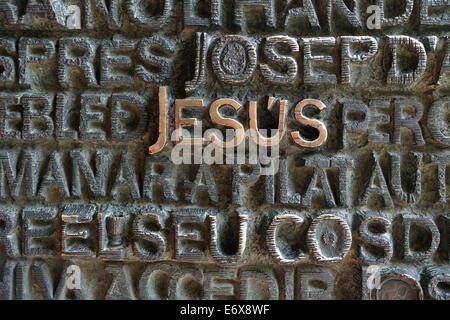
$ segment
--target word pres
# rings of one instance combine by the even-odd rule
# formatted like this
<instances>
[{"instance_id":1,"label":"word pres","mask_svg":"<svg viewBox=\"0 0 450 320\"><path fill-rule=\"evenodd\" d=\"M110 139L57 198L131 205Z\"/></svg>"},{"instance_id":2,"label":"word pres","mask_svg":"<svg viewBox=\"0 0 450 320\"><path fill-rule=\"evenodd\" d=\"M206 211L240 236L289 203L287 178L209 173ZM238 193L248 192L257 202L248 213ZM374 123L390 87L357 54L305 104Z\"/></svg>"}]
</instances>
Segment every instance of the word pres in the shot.
<instances>
[{"instance_id":1,"label":"word pres","mask_svg":"<svg viewBox=\"0 0 450 320\"><path fill-rule=\"evenodd\" d=\"M68 4L74 1L54 0L35 0L24 3L10 0L0 6L0 16L2 20L0 26L25 29L31 27L42 29L46 29L50 27L62 29L68 28L67 19L76 17L80 22L79 28L88 29L95 29L105 24L109 30L116 30L122 28L125 21L145 30L153 30L161 28L168 29L175 15L182 11L183 28L196 27L224 28L231 27L243 29L249 24L246 17L257 15L260 24L250 23L251 28L268 29L283 29L287 31L299 31L303 29L332 31L347 30L359 31L365 28L371 29L369 19L366 26L364 19L365 12L369 12L370 7L366 2L359 0L349 3L343 0L324 1L320 6L312 0L305 0L302 4L292 3L287 4L277 0L232 0L229 7L225 0L214 0L204 3L198 0L165 0L160 2L161 10L151 6L142 6L138 0L112 0L108 2L101 0L85 0L75 1L79 6L75 12ZM379 29L402 25L412 21L417 25L446 27L450 24L448 9L449 5L447 0L423 0L419 1L405 0L400 1L401 10L392 10L387 0L378 0L373 2L379 7ZM411 15L416 6L420 13L417 18ZM298 21L305 21L302 28L298 30ZM227 23L225 16L232 17L231 24Z\"/></svg>"},{"instance_id":2,"label":"word pres","mask_svg":"<svg viewBox=\"0 0 450 320\"><path fill-rule=\"evenodd\" d=\"M168 56L175 54L175 46L174 42L163 37L156 35L138 40L120 39L119 35L111 40L97 40L84 37L71 37L58 39L46 38L27 38L23 37L18 40L9 38L0 38L0 49L6 51L8 55L0 56L0 84L5 85L18 84L23 87L27 88L39 86L43 83L52 83L51 79L63 88L84 87L94 88L102 86L108 87L121 86L132 86L136 83L155 85L169 80L172 75L173 58ZM155 49L159 50L159 54L154 54ZM101 59L96 59L98 53ZM117 69L121 72L116 73ZM149 70L158 70L155 72Z\"/></svg>"},{"instance_id":3,"label":"word pres","mask_svg":"<svg viewBox=\"0 0 450 320\"><path fill-rule=\"evenodd\" d=\"M347 297L349 289L345 289L344 282L359 294L364 299L413 300L430 299L443 300L448 299L448 293L442 288L449 283L449 266L425 266L417 269L398 265L387 265L381 268L379 283L376 289L370 289L370 279L373 275L364 267L361 284L355 281L356 277L346 278L328 268L314 266L266 268L247 265L229 268L209 266L205 264L159 263L95 263L98 273L93 273L83 264L76 261L51 261L59 266L59 272L47 261L36 259L19 260L7 259L2 268L1 299L36 299L59 300L77 299L134 300L168 300L181 299L232 300L236 299L247 300L322 300L339 299ZM89 283L98 283L100 286L90 286ZM73 283L79 283L77 287L73 289Z\"/></svg>"},{"instance_id":4,"label":"word pres","mask_svg":"<svg viewBox=\"0 0 450 320\"><path fill-rule=\"evenodd\" d=\"M210 209L192 208L161 210L147 206L131 208L84 204L66 204L59 209L52 207L25 207L19 213L15 207L7 206L1 207L0 218L4 225L1 231L1 242L7 256L12 257L60 256L66 259L97 258L101 260L123 260L205 262L223 265L233 265L245 263L254 253L247 251L248 247L261 244L254 243L256 238L264 239L267 250L266 256L279 265L314 264L335 264L345 260L352 247L357 247L363 265L385 264L391 261L422 262L438 257L447 261L450 254L448 243L441 242L441 237L447 239L450 231L448 217L441 215L435 219L429 216L415 215L407 212L396 215L391 218L368 211L351 216L347 211L315 211L304 213L283 209L273 209L260 212L260 217L252 216L242 207L233 212L221 213ZM307 236L304 243L289 236L293 232ZM419 238L428 240L411 244L410 240ZM250 225L259 226L259 233L255 234ZM358 232L358 238L353 239L352 228ZM269 222L266 226L260 220L264 216Z\"/></svg>"}]
</instances>

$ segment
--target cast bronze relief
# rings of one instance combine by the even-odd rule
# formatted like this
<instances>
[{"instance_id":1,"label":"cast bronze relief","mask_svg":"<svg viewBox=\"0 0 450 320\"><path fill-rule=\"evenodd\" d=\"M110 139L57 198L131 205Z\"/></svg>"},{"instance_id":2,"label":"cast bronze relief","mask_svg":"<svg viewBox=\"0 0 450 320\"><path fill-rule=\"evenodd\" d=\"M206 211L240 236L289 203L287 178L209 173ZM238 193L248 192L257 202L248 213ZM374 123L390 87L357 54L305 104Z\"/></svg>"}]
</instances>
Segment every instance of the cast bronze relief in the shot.
<instances>
[{"instance_id":1,"label":"cast bronze relief","mask_svg":"<svg viewBox=\"0 0 450 320\"><path fill-rule=\"evenodd\" d=\"M449 153L450 66L450 3L446 0L260 0L2 0L0 6L0 294L2 299L52 300L81 299L169 300L258 299L289 300L450 300L450 273Z\"/></svg>"}]
</instances>

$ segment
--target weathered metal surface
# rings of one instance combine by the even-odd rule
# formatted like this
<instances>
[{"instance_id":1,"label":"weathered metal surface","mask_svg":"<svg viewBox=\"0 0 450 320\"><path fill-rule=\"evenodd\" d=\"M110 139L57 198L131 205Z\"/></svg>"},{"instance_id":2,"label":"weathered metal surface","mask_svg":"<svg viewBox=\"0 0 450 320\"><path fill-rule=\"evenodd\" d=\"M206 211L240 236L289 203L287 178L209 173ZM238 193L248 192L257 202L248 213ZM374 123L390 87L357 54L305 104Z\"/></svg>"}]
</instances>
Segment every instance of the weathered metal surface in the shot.
<instances>
[{"instance_id":1,"label":"weathered metal surface","mask_svg":"<svg viewBox=\"0 0 450 320\"><path fill-rule=\"evenodd\" d=\"M353 1L339 0L212 0L208 1L188 0L8 0L0 2L0 189L1 295L7 299L449 299L450 269L448 165L450 160L448 123L450 79L450 3L446 0ZM232 129L234 136L227 136L225 129ZM175 130L185 128L192 136Z\"/></svg>"}]
</instances>

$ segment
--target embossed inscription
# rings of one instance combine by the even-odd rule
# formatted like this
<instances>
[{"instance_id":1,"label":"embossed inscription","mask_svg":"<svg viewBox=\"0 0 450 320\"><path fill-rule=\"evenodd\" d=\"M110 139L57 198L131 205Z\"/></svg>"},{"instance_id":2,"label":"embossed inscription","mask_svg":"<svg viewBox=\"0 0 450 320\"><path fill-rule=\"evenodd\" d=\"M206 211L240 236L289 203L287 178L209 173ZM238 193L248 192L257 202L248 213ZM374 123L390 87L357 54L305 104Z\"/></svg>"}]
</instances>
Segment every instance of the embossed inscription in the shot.
<instances>
[{"instance_id":1,"label":"embossed inscription","mask_svg":"<svg viewBox=\"0 0 450 320\"><path fill-rule=\"evenodd\" d=\"M0 2L0 294L2 299L122 299L134 300L201 299L325 300L336 299L393 300L450 300L449 134L450 40L447 33L450 22L450 3L446 0L350 1L204 0L9 0Z\"/></svg>"}]
</instances>

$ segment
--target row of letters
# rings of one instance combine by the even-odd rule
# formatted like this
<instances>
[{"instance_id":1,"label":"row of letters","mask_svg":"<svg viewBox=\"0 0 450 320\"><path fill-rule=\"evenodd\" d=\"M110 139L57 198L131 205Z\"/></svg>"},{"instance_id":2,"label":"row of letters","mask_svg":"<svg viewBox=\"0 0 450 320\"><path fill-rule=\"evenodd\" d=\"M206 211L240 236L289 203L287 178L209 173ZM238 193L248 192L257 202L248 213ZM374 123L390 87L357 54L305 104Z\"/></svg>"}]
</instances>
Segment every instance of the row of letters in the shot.
<instances>
[{"instance_id":1,"label":"row of letters","mask_svg":"<svg viewBox=\"0 0 450 320\"><path fill-rule=\"evenodd\" d=\"M393 261L416 262L429 261L436 258L446 261L450 257L449 245L445 240L449 235L449 217L443 214L435 218L425 215L402 213L390 218L386 215L375 212L365 211L352 216L346 211L322 211L302 213L285 209L274 209L252 214L245 208L237 208L236 213L222 214L211 209L192 208L160 210L147 206L126 209L119 206L98 206L87 204L67 204L58 209L53 207L26 207L20 210L11 206L3 206L0 211L0 218L3 226L0 233L3 250L8 257L61 256L67 259L133 260L152 261L176 260L186 262L206 262L229 266L244 263L252 253L247 250L256 235L264 241L258 245L267 250L273 264L284 265L311 264L326 265L339 263L348 256L353 246L359 251L361 261L364 265L383 264ZM304 233L305 240L298 236ZM292 237L293 232L298 237Z\"/></svg>"},{"instance_id":2,"label":"row of letters","mask_svg":"<svg viewBox=\"0 0 450 320\"><path fill-rule=\"evenodd\" d=\"M158 136L149 138L156 142L150 146L150 154L158 154L170 144L181 142L180 132L189 133L193 130L195 138L183 138L182 144L207 146L210 142L219 147L234 148L243 143L246 129L250 129L256 144L266 147L278 145L287 138L300 148L317 148L327 144L330 130L340 135L338 146L333 149L352 149L362 147L353 143L353 137L367 136L367 144L399 144L425 145L425 137L428 132L435 144L442 146L449 146L447 115L450 104L448 99L438 99L431 103L426 113L423 104L414 98L395 97L382 99L369 99L367 103L356 99L338 98L331 106L317 99L304 99L291 107L288 99L269 97L264 112L278 109L278 127L267 130L269 134L263 135L258 124L259 103L255 101L243 102L228 98L215 99L208 105L204 99L173 99L170 95L167 87L159 87L159 101L132 93L102 94L88 93L79 95L34 93L0 93L0 140L27 141L49 141L55 139L59 141L97 141L126 142L141 139L148 133L150 124L158 128ZM214 136L214 140L198 137L208 129L226 129L233 132L233 139L226 141ZM299 125L303 128L311 127L317 130L317 135L312 137L304 137L301 132L294 128ZM319 119L306 115L306 108L313 108L319 112ZM249 124L245 124L234 115L245 113ZM231 108L234 114L224 116L220 113L226 108ZM195 114L203 114L206 116L184 117L186 111ZM341 122L335 123L330 114L339 114ZM158 119L149 116L157 110L159 114ZM211 123L216 127L203 127L203 123Z\"/></svg>"},{"instance_id":3,"label":"row of letters","mask_svg":"<svg viewBox=\"0 0 450 320\"><path fill-rule=\"evenodd\" d=\"M76 261L65 261L59 271L49 267L48 263L40 260L17 260L7 259L2 268L0 286L2 299L45 299L49 300L84 299L100 299L113 300L117 299L142 300L200 299L211 300L217 299L288 300L323 300L336 299L343 291L339 289L343 282L339 274L335 275L328 268L311 266L299 267L283 267L278 272L264 267L244 266L237 268L228 268L172 263L148 263L136 273L134 264L107 263L96 265L97 271L101 270L101 281ZM394 265L386 265L380 269L381 287L374 290L369 289L371 273L363 267L361 283L350 283L354 287L363 289L359 292L350 292L353 299L361 298L365 300L390 299L399 298L398 293L389 288L389 282L399 285L400 296L407 295L411 299L424 299L449 300L450 296L447 287L450 281L448 266L426 266L419 269ZM97 282L98 286L93 286L89 284ZM354 282L356 277L349 281Z\"/></svg>"},{"instance_id":4,"label":"row of letters","mask_svg":"<svg viewBox=\"0 0 450 320\"><path fill-rule=\"evenodd\" d=\"M247 15L249 10L261 12L264 19L264 27L273 29L283 27L288 30L289 25L304 20L308 22L301 26L319 30L334 31L342 25L359 31L366 25L364 18L368 5L363 5L361 0L354 0L350 6L345 0L337 0L327 1L321 6L314 5L315 1L305 0L302 5L281 5L281 1L271 0L258 1L252 0L233 0L231 9L224 0L212 0L202 6L200 0L166 0L162 1L160 12L152 12L142 6L135 0L112 0L108 3L103 0L81 0L75 12L67 12L74 7L69 7L61 0L38 0L30 3L23 7L13 1L6 1L0 5L0 16L3 27L39 28L58 27L62 29L67 28L67 17L79 20L79 28L94 29L101 24L105 24L112 30L117 30L123 27L125 17L130 22L141 28L152 30L170 26L171 18L179 12L178 8L182 6L184 27L226 27L225 15L232 15L233 26L241 29L245 28ZM449 26L449 20L448 9L449 5L447 0L421 0L418 7L420 12L418 24L428 26ZM388 13L387 0L376 0L376 4L379 10L378 22L381 28L403 25L410 20L415 4L415 0L401 0L401 6L405 8L400 12ZM438 11L444 7L444 14ZM19 13L25 13L22 17Z\"/></svg>"},{"instance_id":5,"label":"row of letters","mask_svg":"<svg viewBox=\"0 0 450 320\"><path fill-rule=\"evenodd\" d=\"M296 38L285 36L272 36L262 39L236 35L214 36L199 32L196 43L196 55L193 79L186 82L186 91L190 93L206 82L210 70L221 85L235 85L248 84L260 74L262 81L267 84L294 87L299 85L299 78L303 84L333 84L356 85L352 75L352 67L367 64L366 69L377 67L373 65L381 41L387 44L383 50L383 63L390 66L383 79L377 80L390 84L406 85L418 80L427 70L428 53L439 53L438 70L431 71L437 82L444 79L450 70L450 47L447 40L431 36L427 41L429 50L417 39L408 36L394 35L381 39L368 36L355 36ZM115 37L111 40L96 40L85 37L56 39L48 38L22 38L18 39L0 38L0 48L8 54L0 56L0 84L7 85L18 84L23 87L38 87L51 82L64 88L79 87L97 88L132 87L138 84L142 86L156 86L169 83L174 74L177 52L175 42L163 36L154 35L150 37L137 40ZM409 60L408 65L415 65L413 70L402 70L401 60ZM329 55L317 54L322 50L329 50ZM335 70L335 65L340 61L340 71ZM316 64L323 64L326 68L316 68ZM42 67L51 67L44 73ZM301 68L304 74L299 75ZM363 83L357 86L368 86Z\"/></svg>"},{"instance_id":6,"label":"row of letters","mask_svg":"<svg viewBox=\"0 0 450 320\"><path fill-rule=\"evenodd\" d=\"M114 153L105 149L91 152L76 149L69 152L55 151L42 157L40 152L28 150L22 152L1 150L0 155L0 199L31 200L45 200L88 198L108 200L114 199L130 202L148 200L160 203L188 203L218 205L223 202L242 205L249 201L248 196L254 202L262 204L280 204L301 207L328 208L362 206L370 205L379 209L392 208L401 203L415 203L422 200L429 204L446 203L448 199L446 173L450 157L448 153L425 154L416 152L404 155L394 152L382 154L383 159L388 159L389 167L380 166L380 155L373 152L358 155L364 161L356 166L353 158L340 156L324 157L304 157L302 166L290 163L287 158L279 158L279 172L263 175L261 164L205 165L183 165L182 170L189 168L192 175L180 174L174 163L166 158L147 156L142 163L143 172L135 167L138 163L133 152ZM402 163L406 160L413 165L407 178ZM427 184L424 175L437 183ZM360 177L361 181L354 183L355 177ZM293 179L298 184L293 191ZM296 176L290 174L295 168Z\"/></svg>"}]
</instances>

